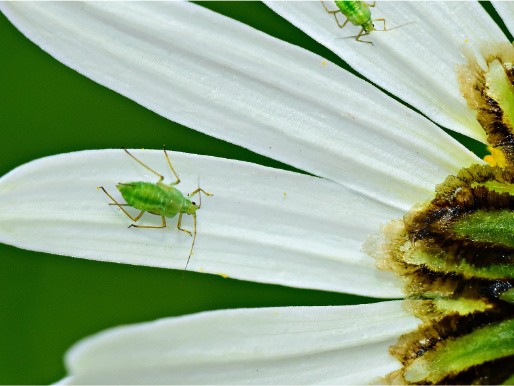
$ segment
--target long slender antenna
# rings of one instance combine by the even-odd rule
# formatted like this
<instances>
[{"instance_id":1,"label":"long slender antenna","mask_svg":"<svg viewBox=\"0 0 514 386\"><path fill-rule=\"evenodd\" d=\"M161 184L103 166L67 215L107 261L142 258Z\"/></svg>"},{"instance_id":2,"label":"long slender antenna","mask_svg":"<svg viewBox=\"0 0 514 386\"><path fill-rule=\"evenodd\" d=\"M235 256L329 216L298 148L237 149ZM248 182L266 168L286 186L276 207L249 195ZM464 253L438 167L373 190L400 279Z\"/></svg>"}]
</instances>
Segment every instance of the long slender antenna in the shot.
<instances>
[{"instance_id":1,"label":"long slender antenna","mask_svg":"<svg viewBox=\"0 0 514 386\"><path fill-rule=\"evenodd\" d=\"M409 22L408 22L398 26L396 26L392 28L381 30L375 30L379 32L384 32L393 30L404 26L410 24L418 22L416 21L411 21Z\"/></svg>"},{"instance_id":2,"label":"long slender antenna","mask_svg":"<svg viewBox=\"0 0 514 386\"><path fill-rule=\"evenodd\" d=\"M398 26L396 26L392 28L380 30L373 30L376 32L385 32L389 31L405 26L409 24L415 23L418 21L412 21L408 22ZM357 38L363 36L369 35L371 33L365 33L367 34L362 34L351 36L343 37L337 39L340 39ZM372 42L368 42L369 43L373 44ZM363 42L367 42L367 41L361 41Z\"/></svg>"},{"instance_id":3,"label":"long slender antenna","mask_svg":"<svg viewBox=\"0 0 514 386\"><path fill-rule=\"evenodd\" d=\"M188 258L184 271L187 270L188 265L190 260L190 258L193 252L193 248L195 243L196 233L196 213L193 213L192 215L194 219L194 226L193 239L191 248L190 253L188 257Z\"/></svg>"}]
</instances>

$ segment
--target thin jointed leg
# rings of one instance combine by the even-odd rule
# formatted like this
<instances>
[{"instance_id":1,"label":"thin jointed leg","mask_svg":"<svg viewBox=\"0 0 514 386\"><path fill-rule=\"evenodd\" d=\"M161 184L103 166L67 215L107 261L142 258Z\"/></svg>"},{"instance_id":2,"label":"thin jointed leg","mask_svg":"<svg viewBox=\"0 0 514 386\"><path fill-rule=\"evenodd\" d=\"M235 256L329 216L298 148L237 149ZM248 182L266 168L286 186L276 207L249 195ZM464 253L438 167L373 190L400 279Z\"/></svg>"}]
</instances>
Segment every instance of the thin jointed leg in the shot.
<instances>
[{"instance_id":1,"label":"thin jointed leg","mask_svg":"<svg viewBox=\"0 0 514 386\"><path fill-rule=\"evenodd\" d=\"M379 21L383 22L383 29L381 30L376 29L376 31L389 31L386 28L386 23L385 19L381 18L382 19L373 19L373 22Z\"/></svg>"},{"instance_id":2,"label":"thin jointed leg","mask_svg":"<svg viewBox=\"0 0 514 386\"><path fill-rule=\"evenodd\" d=\"M176 182L172 183L169 184L173 186L176 185L180 183L180 179L179 177L172 166L172 165L169 158L165 148L165 145L164 147L164 153L168 162L169 166L176 178L177 179Z\"/></svg>"},{"instance_id":3,"label":"thin jointed leg","mask_svg":"<svg viewBox=\"0 0 514 386\"><path fill-rule=\"evenodd\" d=\"M192 236L192 233L189 231L185 229L181 228L181 224L183 213L179 213L179 216L177 225L177 229L181 231L183 231L187 233Z\"/></svg>"},{"instance_id":4,"label":"thin jointed leg","mask_svg":"<svg viewBox=\"0 0 514 386\"><path fill-rule=\"evenodd\" d=\"M159 181L157 182L163 182L161 181L165 178L163 176L152 169L143 163L131 154L127 149L123 148L123 149L127 154L141 165L159 177Z\"/></svg>"},{"instance_id":5,"label":"thin jointed leg","mask_svg":"<svg viewBox=\"0 0 514 386\"><path fill-rule=\"evenodd\" d=\"M201 192L209 196L211 196L213 195L209 193L200 188L199 188L193 192L189 195L189 198L193 197L196 194L200 192ZM200 209L201 205L201 193L199 196L199 202L198 209Z\"/></svg>"},{"instance_id":6,"label":"thin jointed leg","mask_svg":"<svg viewBox=\"0 0 514 386\"><path fill-rule=\"evenodd\" d=\"M165 217L161 215L162 221L162 226L143 226L132 224L128 227L130 228L131 227L148 228L165 228L166 226ZM143 212L144 214L144 211Z\"/></svg>"},{"instance_id":7,"label":"thin jointed leg","mask_svg":"<svg viewBox=\"0 0 514 386\"><path fill-rule=\"evenodd\" d=\"M370 34L369 32L363 33L364 32L364 28L362 28L358 35L357 34L356 41L362 42L369 43L373 45L374 44L370 41L366 41L362 40L359 39L363 36L366 36Z\"/></svg>"},{"instance_id":8,"label":"thin jointed leg","mask_svg":"<svg viewBox=\"0 0 514 386\"><path fill-rule=\"evenodd\" d=\"M327 13L332 14L333 14L336 21L339 27L342 28L347 24L348 20L348 18L347 17L346 21L342 24L341 25L336 15L337 13L341 12L340 10L330 11L326 6L322 0L321 2L325 9Z\"/></svg>"},{"instance_id":9,"label":"thin jointed leg","mask_svg":"<svg viewBox=\"0 0 514 386\"><path fill-rule=\"evenodd\" d=\"M339 10L333 11L328 10L328 9L322 0L321 2L327 13L334 14L342 11Z\"/></svg>"},{"instance_id":10,"label":"thin jointed leg","mask_svg":"<svg viewBox=\"0 0 514 386\"><path fill-rule=\"evenodd\" d=\"M117 205L132 221L137 222L140 217L142 216L145 211L141 211L141 213L136 217L135 218L130 215L122 206L125 206L129 204L121 204L116 201L102 186L100 187L96 188L98 189L102 189L107 196L115 203L113 204L108 204L111 205Z\"/></svg>"}]
</instances>

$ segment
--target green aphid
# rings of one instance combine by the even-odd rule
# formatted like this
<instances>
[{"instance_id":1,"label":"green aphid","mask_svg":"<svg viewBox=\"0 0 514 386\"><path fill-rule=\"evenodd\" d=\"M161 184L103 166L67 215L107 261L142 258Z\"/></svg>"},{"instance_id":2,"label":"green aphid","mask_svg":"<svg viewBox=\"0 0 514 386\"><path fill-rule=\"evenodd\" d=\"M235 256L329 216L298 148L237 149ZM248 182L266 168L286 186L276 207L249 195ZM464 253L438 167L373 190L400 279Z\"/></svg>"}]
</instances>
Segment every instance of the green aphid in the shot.
<instances>
[{"instance_id":1,"label":"green aphid","mask_svg":"<svg viewBox=\"0 0 514 386\"><path fill-rule=\"evenodd\" d=\"M201 206L201 192L209 196L213 195L199 188L187 196L185 196L174 186L179 184L180 180L172 166L165 148L164 153L171 169L176 178L175 182L168 184L162 182L164 177L140 161L136 158L124 148L123 149L128 155L144 167L159 177L159 180L155 183L139 181L124 183L117 183L117 188L126 202L125 204L118 203L103 187L99 187L114 203L108 205L117 205L132 221L137 222L145 212L156 215L162 216L162 226L148 226L131 224L129 227L149 228L166 228L166 222L165 217L172 218L179 214L177 229L187 233L193 237L192 245L185 268L186 270L193 251L196 235L196 212ZM181 228L181 222L183 214L188 214L193 216L194 222L194 229L193 234L188 230ZM136 217L132 217L122 206L130 206L141 211ZM199 195L199 205L189 199L198 193Z\"/></svg>"},{"instance_id":2,"label":"green aphid","mask_svg":"<svg viewBox=\"0 0 514 386\"><path fill-rule=\"evenodd\" d=\"M372 21L382 21L384 24L384 29L379 31L385 31L385 19L379 19L371 20L371 12L369 8L375 6L375 1L371 6L362 1L335 1L336 6L340 9L330 12L322 0L321 2L328 13L333 14L339 27L342 28L349 22L356 26L361 26L361 30L355 39L360 42L373 43L369 41L360 40L360 37L368 35L373 31L376 30ZM345 22L342 25L335 14L341 12L346 18Z\"/></svg>"}]
</instances>

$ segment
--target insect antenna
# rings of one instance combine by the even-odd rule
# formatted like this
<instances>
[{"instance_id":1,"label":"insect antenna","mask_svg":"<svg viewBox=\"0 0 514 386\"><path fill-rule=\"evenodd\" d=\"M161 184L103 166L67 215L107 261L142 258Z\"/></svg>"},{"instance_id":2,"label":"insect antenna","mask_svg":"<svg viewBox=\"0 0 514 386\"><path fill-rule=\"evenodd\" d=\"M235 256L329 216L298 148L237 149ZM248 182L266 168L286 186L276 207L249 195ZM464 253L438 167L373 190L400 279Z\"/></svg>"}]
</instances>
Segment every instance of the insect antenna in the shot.
<instances>
[{"instance_id":1,"label":"insect antenna","mask_svg":"<svg viewBox=\"0 0 514 386\"><path fill-rule=\"evenodd\" d=\"M191 248L190 253L188 257L184 271L186 271L192 254L195 242L196 236L196 213L192 214L192 215L194 219L194 226L193 239ZM200 199L201 201L201 198Z\"/></svg>"},{"instance_id":2,"label":"insect antenna","mask_svg":"<svg viewBox=\"0 0 514 386\"><path fill-rule=\"evenodd\" d=\"M365 34L360 33L357 35L350 36L339 38L337 39L344 39L353 38L357 38L357 41L365 42L374 45L373 42L368 41L358 40L359 37L366 36L370 34L369 32L367 33L363 33ZM405 26L409 24L415 23L417 21L411 21L401 25L393 27L393 28L386 29L384 23L384 29L380 30L376 30L376 29L373 31L380 32L385 32L389 31ZM378 20L384 20L382 19L375 19Z\"/></svg>"},{"instance_id":3,"label":"insect antenna","mask_svg":"<svg viewBox=\"0 0 514 386\"><path fill-rule=\"evenodd\" d=\"M393 27L388 29L385 28L385 24L383 30L376 30L374 31L380 32L384 32L389 31L405 26L409 24L416 23L416 21L411 21L406 23L405 23L398 26ZM377 20L379 20L378 18Z\"/></svg>"}]
</instances>

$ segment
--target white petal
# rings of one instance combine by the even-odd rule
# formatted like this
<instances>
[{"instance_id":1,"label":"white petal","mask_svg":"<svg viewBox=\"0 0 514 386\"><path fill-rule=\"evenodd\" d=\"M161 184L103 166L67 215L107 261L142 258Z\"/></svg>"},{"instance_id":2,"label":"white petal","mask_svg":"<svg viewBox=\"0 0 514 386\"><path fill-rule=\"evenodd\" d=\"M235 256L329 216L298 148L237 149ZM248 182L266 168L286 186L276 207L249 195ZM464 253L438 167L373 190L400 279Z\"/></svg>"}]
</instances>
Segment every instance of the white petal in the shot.
<instances>
[{"instance_id":1,"label":"white petal","mask_svg":"<svg viewBox=\"0 0 514 386\"><path fill-rule=\"evenodd\" d=\"M242 24L192 4L152 2L140 3L25 3L3 3L2 10L22 32L59 60L94 80L111 88L166 117L193 128L240 145L314 174L331 179L360 192L406 211L414 204L423 201L433 194L434 186L461 167L477 162L476 158L428 121L386 96L374 87L318 56L273 38Z\"/></svg>"},{"instance_id":2,"label":"white petal","mask_svg":"<svg viewBox=\"0 0 514 386\"><path fill-rule=\"evenodd\" d=\"M501 17L506 26L511 34L514 33L514 4L510 1L495 1L491 2L498 13Z\"/></svg>"},{"instance_id":3,"label":"white petal","mask_svg":"<svg viewBox=\"0 0 514 386\"><path fill-rule=\"evenodd\" d=\"M459 91L455 69L455 65L466 63L460 52L464 47L473 49L478 56L481 44L507 40L500 29L477 2L395 1L390 2L380 1L371 10L373 19L384 18L388 29L405 23L414 22L392 31L384 32L374 32L362 39L372 41L374 45L356 42L355 39L341 39L359 33L361 27L345 26L342 30L338 27L333 15L328 14L320 2L277 2L269 1L268 6L322 44L329 48L356 70L374 82L416 108L441 125L486 143L486 134L475 119L476 113L470 110ZM333 2L326 0L327 7L337 10ZM375 28L383 28L382 22L376 21ZM339 13L340 21L344 22L345 18Z\"/></svg>"},{"instance_id":4,"label":"white petal","mask_svg":"<svg viewBox=\"0 0 514 386\"><path fill-rule=\"evenodd\" d=\"M307 384L320 383L343 384L367 384L401 367L399 362L387 353L388 346L395 343L400 335L416 328L418 320L403 310L399 301L365 305L334 307L304 307L245 309L209 312L176 318L164 319L149 323L114 328L82 341L69 351L66 362L70 377L64 381L76 384L116 383L163 384Z\"/></svg>"},{"instance_id":5,"label":"white petal","mask_svg":"<svg viewBox=\"0 0 514 386\"><path fill-rule=\"evenodd\" d=\"M373 259L362 253L360 249L368 234L377 231L380 224L402 216L401 212L352 192L338 184L323 179L230 160L170 152L173 164L182 181L177 187L184 193L192 192L199 185L212 193L212 197L203 196L202 206L198 212L197 239L188 269L224 275L240 279L385 297L400 297L399 284L389 274L375 269ZM184 269L191 245L192 238L176 229L176 218L168 220L169 229L126 229L133 222L116 207L107 205L112 201L96 187L102 186L120 202L124 202L114 185L119 182L142 181L156 182L157 177L135 162L121 150L105 150L72 153L40 159L19 167L0 179L0 238L2 242L28 249L97 260L170 268ZM169 183L175 181L162 151L132 150L133 154L151 167L165 175ZM161 217L145 214L138 225L161 225ZM181 226L193 230L192 217L185 215ZM127 208L135 216L139 211Z\"/></svg>"}]
</instances>

